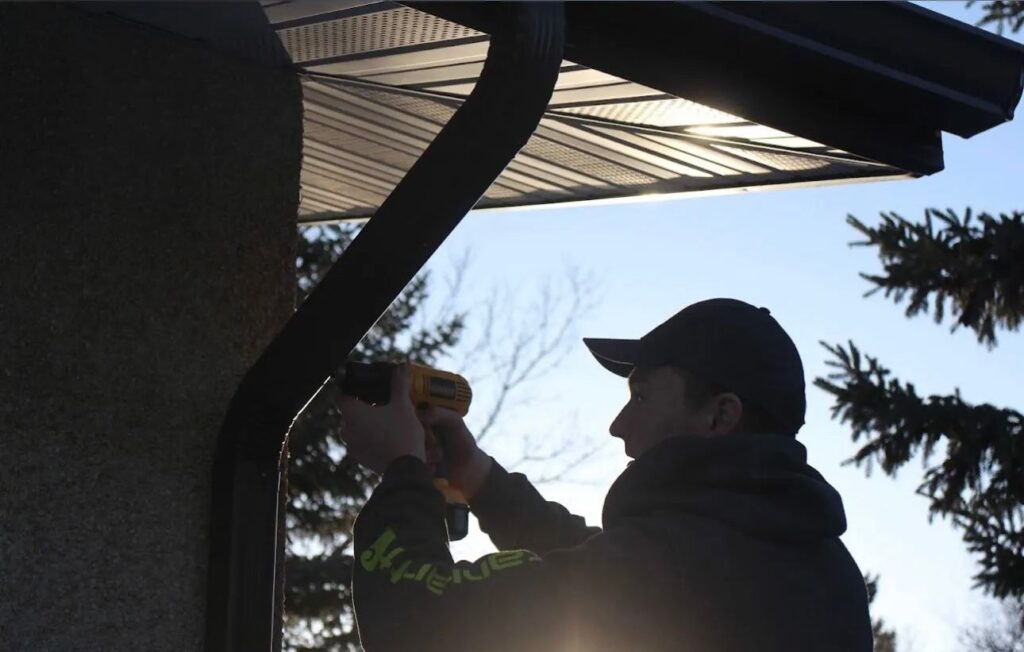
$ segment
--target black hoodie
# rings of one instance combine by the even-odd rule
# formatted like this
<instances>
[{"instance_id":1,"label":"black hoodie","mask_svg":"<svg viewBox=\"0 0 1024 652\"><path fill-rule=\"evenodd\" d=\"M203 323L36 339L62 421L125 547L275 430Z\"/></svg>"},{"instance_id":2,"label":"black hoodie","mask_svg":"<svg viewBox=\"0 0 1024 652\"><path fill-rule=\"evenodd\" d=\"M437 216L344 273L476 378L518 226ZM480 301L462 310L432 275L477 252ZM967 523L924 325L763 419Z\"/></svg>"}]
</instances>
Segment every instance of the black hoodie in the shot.
<instances>
[{"instance_id":1,"label":"black hoodie","mask_svg":"<svg viewBox=\"0 0 1024 652\"><path fill-rule=\"evenodd\" d=\"M679 436L664 440L629 465L609 490L603 510L604 529L590 527L559 504L545 501L521 474L509 474L496 463L471 507L500 551L473 562L453 563L446 544L443 503L423 462L413 457L401 457L390 466L355 524L354 602L360 636L365 650L586 652L615 650L721 652L827 651L870 652L873 646L864 577L839 539L846 526L841 497L806 461L806 448L794 439L772 435L730 435L710 437Z\"/></svg>"}]
</instances>

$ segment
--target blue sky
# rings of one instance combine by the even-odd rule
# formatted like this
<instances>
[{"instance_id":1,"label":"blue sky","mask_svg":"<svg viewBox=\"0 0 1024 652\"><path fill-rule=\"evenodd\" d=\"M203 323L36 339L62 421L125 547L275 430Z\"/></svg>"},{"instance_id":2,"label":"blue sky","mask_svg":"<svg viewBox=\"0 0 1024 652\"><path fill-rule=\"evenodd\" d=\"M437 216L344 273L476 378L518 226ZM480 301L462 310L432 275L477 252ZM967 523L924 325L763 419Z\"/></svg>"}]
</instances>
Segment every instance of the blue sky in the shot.
<instances>
[{"instance_id":1,"label":"blue sky","mask_svg":"<svg viewBox=\"0 0 1024 652\"><path fill-rule=\"evenodd\" d=\"M976 566L957 533L941 520L928 524L926 500L913 494L923 474L920 458L904 468L896 479L840 464L857 450L847 427L831 420L829 396L811 385L812 379L830 373L820 340L835 344L852 339L862 351L876 357L900 379L914 383L920 395L949 394L959 387L965 401L1024 410L1018 389L1024 385L1024 340L1020 333L999 333L1000 346L990 352L968 331L935 324L931 316L904 317L905 308L880 294L861 297L871 286L857 275L881 271L874 249L847 246L860 235L844 222L848 213L876 225L881 211L895 211L917 221L927 206L1001 213L1024 208L1014 179L1024 179L1024 125L1020 118L968 140L944 134L946 170L922 179L613 205L471 213L427 265L439 275L448 273L459 254L470 252L469 282L458 302L465 306L488 297L498 288L508 288L518 299L511 309L524 306L546 281L563 277L570 264L600 279L595 308L576 323L577 336L638 337L686 305L707 298L726 296L769 307L800 349L808 383L808 419L798 438L807 448L809 460L843 495L849 527L842 538L863 571L880 574L879 594L872 609L898 631L902 651L954 652L958 627L980 617L982 594L969 588ZM619 441L609 438L606 429L627 396L625 382L597 367L577 338L561 366L528 388L534 402L506 411L490 451L503 463L513 441L526 435L579 437L582 446L601 446L596 457L569 475L575 482L546 484L541 491L597 524L606 489L627 463ZM452 547L457 557L470 558L491 550L485 539L477 534ZM970 23L977 14L956 1L926 5Z\"/></svg>"}]
</instances>

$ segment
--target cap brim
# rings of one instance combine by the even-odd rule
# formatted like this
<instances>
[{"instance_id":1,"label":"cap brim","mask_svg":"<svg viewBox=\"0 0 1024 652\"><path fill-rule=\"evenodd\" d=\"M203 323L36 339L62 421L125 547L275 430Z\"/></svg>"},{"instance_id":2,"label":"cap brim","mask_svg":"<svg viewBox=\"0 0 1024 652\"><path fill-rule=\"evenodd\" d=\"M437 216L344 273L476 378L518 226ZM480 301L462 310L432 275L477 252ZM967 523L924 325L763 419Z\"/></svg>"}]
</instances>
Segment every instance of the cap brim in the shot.
<instances>
[{"instance_id":1,"label":"cap brim","mask_svg":"<svg viewBox=\"0 0 1024 652\"><path fill-rule=\"evenodd\" d=\"M640 350L640 340L617 339L583 338L584 343L598 362L605 368L615 374L627 378L638 362Z\"/></svg>"}]
</instances>

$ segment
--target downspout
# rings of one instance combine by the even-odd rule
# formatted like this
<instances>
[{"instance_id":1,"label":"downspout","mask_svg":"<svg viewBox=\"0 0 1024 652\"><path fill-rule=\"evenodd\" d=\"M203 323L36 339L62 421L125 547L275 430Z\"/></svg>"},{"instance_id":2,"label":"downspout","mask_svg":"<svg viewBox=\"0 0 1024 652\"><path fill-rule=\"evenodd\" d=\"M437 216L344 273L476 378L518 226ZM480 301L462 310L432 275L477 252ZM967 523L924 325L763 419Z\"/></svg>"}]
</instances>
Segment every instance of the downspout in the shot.
<instances>
[{"instance_id":1,"label":"downspout","mask_svg":"<svg viewBox=\"0 0 1024 652\"><path fill-rule=\"evenodd\" d=\"M564 14L562 3L535 2L501 5L506 15L492 35L484 68L471 94L245 376L229 405L219 436L213 470L205 650L209 652L259 652L279 649L283 598L283 536L279 506L284 506L286 459L281 450L294 419L523 146L537 127L550 98L562 61Z\"/></svg>"}]
</instances>

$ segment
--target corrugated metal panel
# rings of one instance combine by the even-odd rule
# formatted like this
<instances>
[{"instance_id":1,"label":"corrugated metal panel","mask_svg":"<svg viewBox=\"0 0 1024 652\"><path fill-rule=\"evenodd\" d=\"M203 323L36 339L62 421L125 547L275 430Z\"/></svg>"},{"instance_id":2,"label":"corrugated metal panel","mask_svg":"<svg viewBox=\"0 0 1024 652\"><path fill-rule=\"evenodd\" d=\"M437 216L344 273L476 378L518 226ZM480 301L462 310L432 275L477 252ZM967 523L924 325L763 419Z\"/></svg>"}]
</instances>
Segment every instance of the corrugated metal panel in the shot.
<instances>
[{"instance_id":1,"label":"corrugated metal panel","mask_svg":"<svg viewBox=\"0 0 1024 652\"><path fill-rule=\"evenodd\" d=\"M267 7L268 16L288 53L304 69L305 137L300 221L367 218L373 213L472 90L487 53L488 35L408 7L385 3L344 6L319 1L318 12L300 11L303 2ZM534 136L479 202L478 209L618 198L641 195L749 188L753 186L845 181L905 174L901 170L873 163L636 83L565 61L546 116Z\"/></svg>"},{"instance_id":2,"label":"corrugated metal panel","mask_svg":"<svg viewBox=\"0 0 1024 652\"><path fill-rule=\"evenodd\" d=\"M780 183L803 183L888 176L901 173L893 168L834 154L811 142L797 142L788 147L768 142L780 137L778 133L728 117L715 116L698 106L698 113L749 131L700 133L700 127L691 123L671 128L606 120L551 109L530 141L477 205L482 208L614 198L644 194L733 189ZM304 81L306 113L305 160L302 173L304 221L369 217L454 112L461 100L417 90L381 86L360 81L309 77Z\"/></svg>"}]
</instances>

